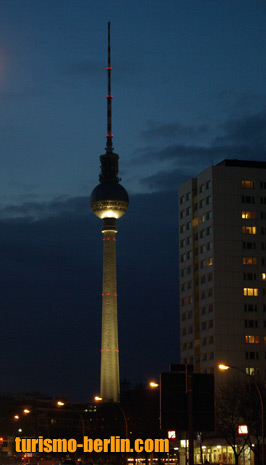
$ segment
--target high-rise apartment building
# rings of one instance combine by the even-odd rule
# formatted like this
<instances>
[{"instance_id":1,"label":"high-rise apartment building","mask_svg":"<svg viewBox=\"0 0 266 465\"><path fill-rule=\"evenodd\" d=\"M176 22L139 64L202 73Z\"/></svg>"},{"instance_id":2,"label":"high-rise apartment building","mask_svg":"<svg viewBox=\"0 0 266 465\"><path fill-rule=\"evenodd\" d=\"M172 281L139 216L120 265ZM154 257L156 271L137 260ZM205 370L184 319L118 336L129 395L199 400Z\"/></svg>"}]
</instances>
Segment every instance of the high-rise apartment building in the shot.
<instances>
[{"instance_id":1,"label":"high-rise apartment building","mask_svg":"<svg viewBox=\"0 0 266 465\"><path fill-rule=\"evenodd\" d=\"M266 373L266 162L258 162L235 160L225 160L219 164L210 167L181 185L179 193L180 313L181 363L193 363L195 371L211 373L216 371L217 365L222 362L235 366L250 374L257 373L264 378Z\"/></svg>"}]
</instances>

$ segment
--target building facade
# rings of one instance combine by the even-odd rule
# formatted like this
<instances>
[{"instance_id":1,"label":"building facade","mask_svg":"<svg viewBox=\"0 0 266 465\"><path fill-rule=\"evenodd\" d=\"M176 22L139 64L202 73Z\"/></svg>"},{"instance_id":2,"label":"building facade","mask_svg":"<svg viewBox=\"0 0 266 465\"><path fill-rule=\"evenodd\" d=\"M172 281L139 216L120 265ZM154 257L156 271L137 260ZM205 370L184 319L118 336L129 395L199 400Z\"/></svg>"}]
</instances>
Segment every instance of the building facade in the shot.
<instances>
[{"instance_id":1,"label":"building facade","mask_svg":"<svg viewBox=\"0 0 266 465\"><path fill-rule=\"evenodd\" d=\"M219 164L210 167L181 185L179 192L179 243L181 362L194 364L194 370L206 373L215 373L219 362L238 367L248 374L258 374L262 377L266 377L266 215L266 162L257 162L234 160L225 160Z\"/></svg>"}]
</instances>

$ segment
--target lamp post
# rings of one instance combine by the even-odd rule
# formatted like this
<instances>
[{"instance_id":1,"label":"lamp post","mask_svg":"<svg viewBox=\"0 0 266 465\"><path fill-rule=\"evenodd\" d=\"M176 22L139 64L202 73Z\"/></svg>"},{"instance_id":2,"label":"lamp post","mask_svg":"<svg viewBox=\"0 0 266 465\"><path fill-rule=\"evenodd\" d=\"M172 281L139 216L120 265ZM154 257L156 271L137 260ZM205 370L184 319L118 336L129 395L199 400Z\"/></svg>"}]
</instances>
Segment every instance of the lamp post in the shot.
<instances>
[{"instance_id":1,"label":"lamp post","mask_svg":"<svg viewBox=\"0 0 266 465\"><path fill-rule=\"evenodd\" d=\"M74 413L78 413L76 414L79 415L81 421L82 427L82 432L83 438L85 435L85 426L84 419L82 415L79 411L74 409L74 408L69 407L69 404L67 404L67 406L70 408L68 409ZM57 401L56 405L57 405L58 408L62 408L62 407L66 406L66 404L65 402L61 401ZM67 408L63 411L67 411L68 410Z\"/></svg>"},{"instance_id":2,"label":"lamp post","mask_svg":"<svg viewBox=\"0 0 266 465\"><path fill-rule=\"evenodd\" d=\"M126 440L128 437L128 423L126 415L123 409L120 405L121 404L117 403L116 404L120 411L123 417L125 424ZM109 402L110 402L109 399L105 399L105 398L99 396L95 396L94 399L96 402L100 402L104 400L104 401Z\"/></svg>"},{"instance_id":3,"label":"lamp post","mask_svg":"<svg viewBox=\"0 0 266 465\"><path fill-rule=\"evenodd\" d=\"M153 389L155 389L159 387L159 384L153 381L149 382L149 387Z\"/></svg>"},{"instance_id":4,"label":"lamp post","mask_svg":"<svg viewBox=\"0 0 266 465\"><path fill-rule=\"evenodd\" d=\"M255 387L257 391L259 398L260 402L261 414L261 425L262 445L262 465L265 465L264 448L264 406L262 396L260 389L258 385L251 375L250 375L243 370L237 367L223 364L219 364L218 367L221 371L225 371L229 369L233 369L238 371L242 373L247 376L251 380Z\"/></svg>"}]
</instances>

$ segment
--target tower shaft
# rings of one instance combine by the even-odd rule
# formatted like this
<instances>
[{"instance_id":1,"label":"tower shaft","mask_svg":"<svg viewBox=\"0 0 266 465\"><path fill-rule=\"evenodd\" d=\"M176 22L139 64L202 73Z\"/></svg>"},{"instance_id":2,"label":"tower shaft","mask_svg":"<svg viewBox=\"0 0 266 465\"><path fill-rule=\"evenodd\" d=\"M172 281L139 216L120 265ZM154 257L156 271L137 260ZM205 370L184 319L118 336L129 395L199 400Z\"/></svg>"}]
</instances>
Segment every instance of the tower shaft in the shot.
<instances>
[{"instance_id":1,"label":"tower shaft","mask_svg":"<svg viewBox=\"0 0 266 465\"><path fill-rule=\"evenodd\" d=\"M120 391L119 376L119 361L118 338L117 303L116 259L116 240L115 236L117 231L114 219L105 218L102 231L104 236L103 239L103 279L102 302L102 333L101 356L101 384L100 388L101 396L104 401L119 402Z\"/></svg>"}]
</instances>

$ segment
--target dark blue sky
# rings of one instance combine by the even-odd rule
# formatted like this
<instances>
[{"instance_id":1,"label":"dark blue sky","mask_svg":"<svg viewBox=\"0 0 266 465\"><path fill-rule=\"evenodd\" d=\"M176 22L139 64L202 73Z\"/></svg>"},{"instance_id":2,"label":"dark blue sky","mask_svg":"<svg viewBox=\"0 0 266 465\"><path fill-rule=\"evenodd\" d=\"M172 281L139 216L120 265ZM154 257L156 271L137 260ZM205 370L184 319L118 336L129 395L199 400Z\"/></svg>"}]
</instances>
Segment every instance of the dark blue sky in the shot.
<instances>
[{"instance_id":1,"label":"dark blue sky","mask_svg":"<svg viewBox=\"0 0 266 465\"><path fill-rule=\"evenodd\" d=\"M201 170L226 158L266 160L266 34L265 30L266 2L261 0L179 0L128 1L38 0L8 0L0 2L0 146L1 167L0 230L1 263L0 274L2 381L0 392L38 389L44 392L85 400L99 390L102 250L101 223L90 211L89 196L98 181L100 154L104 152L106 127L106 86L107 22L111 20L113 119L114 146L120 157L120 172L130 196L130 208L118 225L118 278L121 378L127 377L133 384L157 376L178 358L178 184Z\"/></svg>"}]
</instances>

